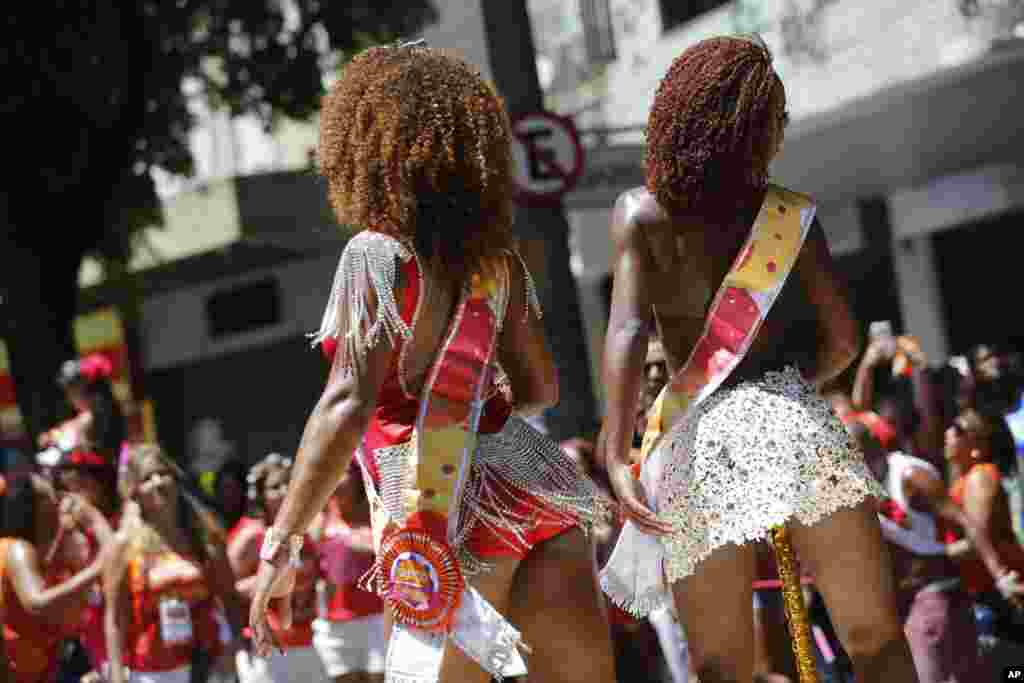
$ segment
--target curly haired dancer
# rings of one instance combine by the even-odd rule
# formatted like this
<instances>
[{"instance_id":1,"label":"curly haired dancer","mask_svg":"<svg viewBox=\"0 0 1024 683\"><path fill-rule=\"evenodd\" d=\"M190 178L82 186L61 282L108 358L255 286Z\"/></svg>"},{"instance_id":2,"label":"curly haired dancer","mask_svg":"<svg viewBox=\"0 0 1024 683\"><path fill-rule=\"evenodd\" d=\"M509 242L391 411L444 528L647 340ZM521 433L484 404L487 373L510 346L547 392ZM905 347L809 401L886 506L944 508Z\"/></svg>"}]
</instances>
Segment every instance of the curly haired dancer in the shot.
<instances>
[{"instance_id":1,"label":"curly haired dancer","mask_svg":"<svg viewBox=\"0 0 1024 683\"><path fill-rule=\"evenodd\" d=\"M307 422L289 490L263 548L251 621L257 651L269 648L264 606L289 583L288 554L301 546L301 535L338 485L355 451L371 500L377 557L372 584L384 596L393 622L387 658L388 676L397 680L487 681L489 675L523 674L523 659L532 679L548 681L612 681L614 674L607 623L603 619L584 530L593 515L594 488L556 446L519 419L557 401L555 368L543 334L531 279L514 248L511 230L512 160L508 116L496 92L464 61L418 44L368 49L350 63L322 106L319 160L339 222L364 228L345 247L318 340L338 342L327 386ZM509 393L498 388L499 366L511 383Z\"/></svg>"},{"instance_id":2,"label":"curly haired dancer","mask_svg":"<svg viewBox=\"0 0 1024 683\"><path fill-rule=\"evenodd\" d=\"M712 38L690 48L675 60L657 91L647 129L647 184L618 198L611 230L618 252L604 366L609 402L602 447L614 490L630 520L601 579L614 600L641 613L665 600L664 580L671 585L702 683L753 679L752 586L756 574L753 540L766 538L772 528L787 530L804 566L812 572L862 681L917 681L895 607L893 580L870 498L881 493L845 429L815 389L847 367L857 351L857 333L810 198L767 183L769 163L780 149L787 116L785 91L764 45L751 38ZM652 323L658 326L672 378L650 413L640 482L630 472L629 449L634 427L634 408Z\"/></svg>"}]
</instances>

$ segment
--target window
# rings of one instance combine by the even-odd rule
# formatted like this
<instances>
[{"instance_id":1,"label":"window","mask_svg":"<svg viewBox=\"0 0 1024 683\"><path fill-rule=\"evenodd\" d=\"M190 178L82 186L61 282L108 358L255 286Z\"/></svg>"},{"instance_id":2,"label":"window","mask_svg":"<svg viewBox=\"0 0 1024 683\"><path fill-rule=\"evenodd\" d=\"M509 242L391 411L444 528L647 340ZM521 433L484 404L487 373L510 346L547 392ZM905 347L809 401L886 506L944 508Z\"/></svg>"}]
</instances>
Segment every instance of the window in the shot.
<instances>
[{"instance_id":1,"label":"window","mask_svg":"<svg viewBox=\"0 0 1024 683\"><path fill-rule=\"evenodd\" d=\"M206 301L206 312L209 336L213 339L221 338L279 324L281 320L281 302L278 281L274 278L268 278L210 294Z\"/></svg>"},{"instance_id":2,"label":"window","mask_svg":"<svg viewBox=\"0 0 1024 683\"><path fill-rule=\"evenodd\" d=\"M660 6L662 21L662 29L667 32L705 13L727 4L730 0L660 0Z\"/></svg>"},{"instance_id":3,"label":"window","mask_svg":"<svg viewBox=\"0 0 1024 683\"><path fill-rule=\"evenodd\" d=\"M616 59L614 32L609 4L609 0L579 0L580 18L583 26L585 47L589 64L592 67L609 63Z\"/></svg>"}]
</instances>

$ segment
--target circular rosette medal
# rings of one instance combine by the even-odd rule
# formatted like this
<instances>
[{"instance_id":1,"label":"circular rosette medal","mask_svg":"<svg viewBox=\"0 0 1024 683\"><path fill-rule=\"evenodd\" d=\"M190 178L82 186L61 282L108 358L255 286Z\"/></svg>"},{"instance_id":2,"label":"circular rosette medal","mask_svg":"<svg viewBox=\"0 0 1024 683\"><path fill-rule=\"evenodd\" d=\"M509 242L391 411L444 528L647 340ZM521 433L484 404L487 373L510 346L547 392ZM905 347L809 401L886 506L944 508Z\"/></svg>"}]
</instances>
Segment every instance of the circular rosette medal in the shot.
<instances>
[{"instance_id":1,"label":"circular rosette medal","mask_svg":"<svg viewBox=\"0 0 1024 683\"><path fill-rule=\"evenodd\" d=\"M385 538L380 550L380 563L386 584L385 597L396 620L411 627L432 631L449 631L459 605L465 585L456 557L447 543L434 537L426 529L407 526Z\"/></svg>"}]
</instances>

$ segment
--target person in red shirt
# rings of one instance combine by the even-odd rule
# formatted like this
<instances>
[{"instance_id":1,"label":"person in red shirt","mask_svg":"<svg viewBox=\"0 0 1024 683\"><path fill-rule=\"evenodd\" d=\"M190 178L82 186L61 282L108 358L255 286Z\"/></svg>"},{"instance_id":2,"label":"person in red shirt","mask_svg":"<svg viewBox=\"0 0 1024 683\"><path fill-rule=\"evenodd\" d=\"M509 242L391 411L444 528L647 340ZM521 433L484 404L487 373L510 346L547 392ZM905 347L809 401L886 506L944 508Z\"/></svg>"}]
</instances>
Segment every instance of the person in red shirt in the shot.
<instances>
[{"instance_id":1,"label":"person in red shirt","mask_svg":"<svg viewBox=\"0 0 1024 683\"><path fill-rule=\"evenodd\" d=\"M47 480L37 474L26 474L5 484L3 521L0 533L0 621L3 625L4 656L8 678L15 683L44 683L54 679L58 644L80 626L87 597L99 578L108 556L102 552L90 562L82 551L85 529L104 542L110 537L110 528L99 512L82 498L70 495L59 496Z\"/></svg>"},{"instance_id":2,"label":"person in red shirt","mask_svg":"<svg viewBox=\"0 0 1024 683\"><path fill-rule=\"evenodd\" d=\"M962 525L946 524L943 540L959 551L955 553L964 587L977 603L976 610L993 616L992 632L984 635L994 636L995 646L985 653L986 662L997 672L1005 666L1019 664L1024 654L1021 624L1024 620L1024 589L1021 579L1024 574L1024 548L1018 543L1012 526L1008 497L1001 483L1001 473L997 462L1012 462L1015 445L1002 417L989 417L968 408L957 417L945 434L945 454L952 483L949 489L949 498L964 514L971 524L982 529L991 540L998 557L996 562L986 561L975 548L974 538L967 534Z\"/></svg>"},{"instance_id":3,"label":"person in red shirt","mask_svg":"<svg viewBox=\"0 0 1024 683\"><path fill-rule=\"evenodd\" d=\"M112 528L117 528L119 521L119 497L117 491L117 471L113 463L96 451L77 448L68 453L64 454L54 470L54 483L58 490L82 497L100 513ZM89 664L94 672L103 671L107 661L104 627L104 594L98 582L89 593L88 603L83 612L83 619L77 637L89 660ZM90 558L95 557L100 550L100 540L94 534L86 532L87 551Z\"/></svg>"},{"instance_id":4,"label":"person in red shirt","mask_svg":"<svg viewBox=\"0 0 1024 683\"><path fill-rule=\"evenodd\" d=\"M345 475L328 504L321 521L322 530L320 544L321 568L325 579L322 585L322 607L320 617L314 624L314 645L333 683L378 683L384 681L384 667L387 639L383 600L375 593L364 590L359 584L361 577L373 566L374 550L370 521L370 507L364 488L362 470L353 458Z\"/></svg>"},{"instance_id":5,"label":"person in red shirt","mask_svg":"<svg viewBox=\"0 0 1024 683\"><path fill-rule=\"evenodd\" d=\"M223 672L233 671L233 655L241 646L242 609L224 547L224 534L209 512L186 493L181 482L184 473L170 461L159 446L146 444L129 449L122 471L122 495L137 504L138 514L125 515L120 524L116 554L104 574L106 596L105 631L111 666L108 679L113 683L125 683L127 666L132 683L189 683L198 653L205 653ZM221 600L235 636L228 644L221 641L217 600Z\"/></svg>"},{"instance_id":6,"label":"person in red shirt","mask_svg":"<svg viewBox=\"0 0 1024 683\"><path fill-rule=\"evenodd\" d=\"M303 548L303 565L297 574L297 587L288 598L291 602L292 624L286 626L278 610L273 610L270 616L276 639L286 652L275 652L266 658L251 658L246 651L239 652L237 659L239 676L242 683L283 683L300 680L310 683L326 682L327 677L319 657L313 647L313 621L316 616L316 582L319 576L318 556L313 543L308 538ZM267 529L273 522L287 489L291 470L291 460L272 452L251 469L247 478L249 486L248 496L255 509L263 514L259 517L243 517L230 532L228 540L228 557L237 580L237 590L247 598L251 595L259 562L259 550Z\"/></svg>"}]
</instances>

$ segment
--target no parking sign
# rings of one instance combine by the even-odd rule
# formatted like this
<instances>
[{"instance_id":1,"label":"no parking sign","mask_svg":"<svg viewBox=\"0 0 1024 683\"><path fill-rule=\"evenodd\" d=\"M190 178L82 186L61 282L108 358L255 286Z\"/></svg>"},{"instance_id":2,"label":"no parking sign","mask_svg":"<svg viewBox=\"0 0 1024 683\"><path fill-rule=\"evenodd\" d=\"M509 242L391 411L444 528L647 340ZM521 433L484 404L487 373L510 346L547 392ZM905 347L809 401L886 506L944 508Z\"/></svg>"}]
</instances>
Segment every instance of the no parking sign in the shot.
<instances>
[{"instance_id":1,"label":"no parking sign","mask_svg":"<svg viewBox=\"0 0 1024 683\"><path fill-rule=\"evenodd\" d=\"M556 203L575 185L583 171L584 153L573 119L548 112L535 112L516 117L512 122L513 152L516 171L515 176L516 198L520 203L539 205Z\"/></svg>"}]
</instances>

